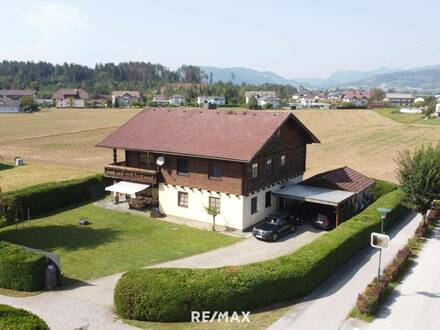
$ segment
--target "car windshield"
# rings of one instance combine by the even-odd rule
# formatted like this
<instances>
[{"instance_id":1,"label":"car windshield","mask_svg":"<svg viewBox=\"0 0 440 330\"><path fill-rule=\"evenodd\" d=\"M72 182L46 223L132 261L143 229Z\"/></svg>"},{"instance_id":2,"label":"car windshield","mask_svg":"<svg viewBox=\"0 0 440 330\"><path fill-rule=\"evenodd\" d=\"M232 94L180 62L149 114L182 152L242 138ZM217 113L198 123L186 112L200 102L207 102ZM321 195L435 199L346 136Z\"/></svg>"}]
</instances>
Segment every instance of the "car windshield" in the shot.
<instances>
[{"instance_id":1,"label":"car windshield","mask_svg":"<svg viewBox=\"0 0 440 330\"><path fill-rule=\"evenodd\" d=\"M266 223L273 224L279 224L281 220L280 218L276 217L270 217L266 219Z\"/></svg>"}]
</instances>

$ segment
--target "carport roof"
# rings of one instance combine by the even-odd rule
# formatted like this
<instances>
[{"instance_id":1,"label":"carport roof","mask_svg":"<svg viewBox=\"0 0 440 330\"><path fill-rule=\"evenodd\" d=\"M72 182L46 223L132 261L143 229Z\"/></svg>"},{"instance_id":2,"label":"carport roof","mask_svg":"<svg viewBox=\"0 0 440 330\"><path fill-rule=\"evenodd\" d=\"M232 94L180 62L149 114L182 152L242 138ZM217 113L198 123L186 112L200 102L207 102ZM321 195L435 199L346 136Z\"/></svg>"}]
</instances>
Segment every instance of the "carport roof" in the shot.
<instances>
[{"instance_id":1,"label":"carport roof","mask_svg":"<svg viewBox=\"0 0 440 330\"><path fill-rule=\"evenodd\" d=\"M330 189L318 187L301 185L302 184L297 184L282 188L279 190L272 193L276 196L288 198L303 201L334 206L338 206L342 202L354 195L354 193L340 190Z\"/></svg>"}]
</instances>

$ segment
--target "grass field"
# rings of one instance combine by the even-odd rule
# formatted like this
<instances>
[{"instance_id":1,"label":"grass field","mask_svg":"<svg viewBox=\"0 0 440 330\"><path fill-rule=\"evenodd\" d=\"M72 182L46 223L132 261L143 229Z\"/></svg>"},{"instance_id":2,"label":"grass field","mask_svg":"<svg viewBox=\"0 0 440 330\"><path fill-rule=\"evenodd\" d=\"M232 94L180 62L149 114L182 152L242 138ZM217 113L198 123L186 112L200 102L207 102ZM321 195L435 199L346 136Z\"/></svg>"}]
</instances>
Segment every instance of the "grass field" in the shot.
<instances>
[{"instance_id":1,"label":"grass field","mask_svg":"<svg viewBox=\"0 0 440 330\"><path fill-rule=\"evenodd\" d=\"M425 116L422 114L408 114L400 113L398 108L387 108L385 109L374 109L380 114L396 121L405 124L412 124L435 125L440 125L440 120L436 118L425 119Z\"/></svg>"},{"instance_id":2,"label":"grass field","mask_svg":"<svg viewBox=\"0 0 440 330\"><path fill-rule=\"evenodd\" d=\"M0 133L0 153L6 160L11 161L17 156L22 156L29 165L16 169L0 170L0 186L5 191L42 182L84 176L94 172L102 172L103 165L111 162L112 154L110 150L93 147L98 142L117 127L139 112L139 110L117 109L105 109L101 110L46 110L32 114L1 114L2 126ZM401 122L391 119L386 110L298 110L293 112L321 139L321 144L309 146L307 157L307 176L339 166L348 165L373 177L395 181L395 159L400 151L423 143L440 141L440 131L438 127L425 121Z\"/></svg>"},{"instance_id":3,"label":"grass field","mask_svg":"<svg viewBox=\"0 0 440 330\"><path fill-rule=\"evenodd\" d=\"M14 225L0 229L0 239L14 243L57 253L61 258L62 270L67 277L78 280L86 280L120 272L203 252L230 244L241 239L219 233L201 230L151 219L143 216L109 210L91 204L87 204L82 206L74 208L26 223L16 229ZM81 226L77 223L82 216L86 218L92 223L87 226Z\"/></svg>"}]
</instances>

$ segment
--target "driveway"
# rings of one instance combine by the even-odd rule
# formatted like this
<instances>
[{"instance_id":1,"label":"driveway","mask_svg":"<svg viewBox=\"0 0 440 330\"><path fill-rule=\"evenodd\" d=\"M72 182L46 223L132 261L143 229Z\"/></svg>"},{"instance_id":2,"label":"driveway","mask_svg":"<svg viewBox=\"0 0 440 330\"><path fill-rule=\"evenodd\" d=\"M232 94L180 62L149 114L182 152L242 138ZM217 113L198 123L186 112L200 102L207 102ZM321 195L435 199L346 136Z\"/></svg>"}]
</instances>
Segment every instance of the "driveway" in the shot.
<instances>
[{"instance_id":1,"label":"driveway","mask_svg":"<svg viewBox=\"0 0 440 330\"><path fill-rule=\"evenodd\" d=\"M373 279L377 275L378 255L378 250L371 248L366 248L355 256L347 263L338 270L326 281L309 295L304 298L297 304L284 316L272 325L269 329L276 330L292 329L311 330L334 330L339 329L344 326L344 329L352 329L357 328L343 323L345 320L355 303L358 295ZM413 213L411 213L391 230L387 233L391 236L390 248L382 252L382 266L387 265L394 257L399 249L403 247L407 241L414 233L421 220L421 216ZM398 327L380 328L383 329L399 329Z\"/></svg>"},{"instance_id":2,"label":"driveway","mask_svg":"<svg viewBox=\"0 0 440 330\"><path fill-rule=\"evenodd\" d=\"M377 317L366 329L430 330L436 330L440 328L440 260L439 256L440 248L440 224L435 227L434 235L426 243L415 262L417 262L400 285L394 290L390 296L378 311Z\"/></svg>"},{"instance_id":3,"label":"driveway","mask_svg":"<svg viewBox=\"0 0 440 330\"><path fill-rule=\"evenodd\" d=\"M79 284L77 287L51 292L45 292L35 296L23 298L8 297L0 295L0 303L28 310L38 315L46 321L52 330L67 330L89 325L89 330L102 329L116 330L135 329L116 319L112 312L113 300L113 290L122 273L119 273ZM308 225L298 227L297 232L281 238L276 242L265 242L259 241L252 237L226 247L179 260L158 264L153 267L177 267L210 268L256 262L273 258L288 254L292 252L323 234L325 232L316 230Z\"/></svg>"}]
</instances>

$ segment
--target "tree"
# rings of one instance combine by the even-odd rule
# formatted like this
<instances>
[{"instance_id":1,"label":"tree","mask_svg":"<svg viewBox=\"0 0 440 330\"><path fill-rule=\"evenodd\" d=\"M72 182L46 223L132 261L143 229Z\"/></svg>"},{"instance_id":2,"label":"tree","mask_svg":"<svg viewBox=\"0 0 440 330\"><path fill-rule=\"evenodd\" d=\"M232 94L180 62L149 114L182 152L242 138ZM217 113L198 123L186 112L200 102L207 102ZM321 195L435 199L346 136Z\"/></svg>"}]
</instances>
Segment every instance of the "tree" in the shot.
<instances>
[{"instance_id":1,"label":"tree","mask_svg":"<svg viewBox=\"0 0 440 330\"><path fill-rule=\"evenodd\" d=\"M249 109L258 109L258 103L257 99L253 96L250 96L248 100L248 104L247 104Z\"/></svg>"},{"instance_id":2,"label":"tree","mask_svg":"<svg viewBox=\"0 0 440 330\"><path fill-rule=\"evenodd\" d=\"M21 108L25 111L35 111L37 108L36 104L35 104L33 96L27 95L26 95L22 97L20 101Z\"/></svg>"},{"instance_id":3,"label":"tree","mask_svg":"<svg viewBox=\"0 0 440 330\"><path fill-rule=\"evenodd\" d=\"M211 206L205 208L207 213L213 217L213 224L212 231L215 231L215 219L216 217L220 212L218 208Z\"/></svg>"},{"instance_id":4,"label":"tree","mask_svg":"<svg viewBox=\"0 0 440 330\"><path fill-rule=\"evenodd\" d=\"M407 151L400 153L397 160L398 170L398 177L401 187L405 194L404 203L410 208L423 215L423 223L426 223L426 216L427 212L431 207L433 200L440 199L440 143L434 146L430 145L426 146L422 145L413 152Z\"/></svg>"},{"instance_id":5,"label":"tree","mask_svg":"<svg viewBox=\"0 0 440 330\"><path fill-rule=\"evenodd\" d=\"M114 109L115 108L119 108L120 104L119 103L119 98L117 97L116 96L113 104Z\"/></svg>"},{"instance_id":6,"label":"tree","mask_svg":"<svg viewBox=\"0 0 440 330\"><path fill-rule=\"evenodd\" d=\"M382 100L386 97L386 93L381 89L379 88L375 88L370 91L370 99L373 101L384 101Z\"/></svg>"}]
</instances>

